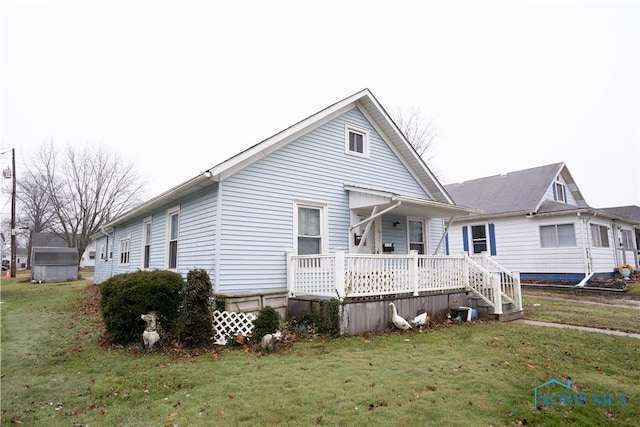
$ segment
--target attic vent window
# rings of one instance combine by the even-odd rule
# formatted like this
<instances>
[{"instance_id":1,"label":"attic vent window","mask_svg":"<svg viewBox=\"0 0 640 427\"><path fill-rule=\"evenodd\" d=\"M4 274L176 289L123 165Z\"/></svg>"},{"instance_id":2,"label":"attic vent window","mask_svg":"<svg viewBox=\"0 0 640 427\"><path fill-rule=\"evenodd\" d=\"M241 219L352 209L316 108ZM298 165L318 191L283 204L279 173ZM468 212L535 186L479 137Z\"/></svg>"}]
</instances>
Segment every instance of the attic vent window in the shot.
<instances>
[{"instance_id":1,"label":"attic vent window","mask_svg":"<svg viewBox=\"0 0 640 427\"><path fill-rule=\"evenodd\" d=\"M365 130L346 124L345 127L345 153L361 157L369 158L369 133Z\"/></svg>"}]
</instances>

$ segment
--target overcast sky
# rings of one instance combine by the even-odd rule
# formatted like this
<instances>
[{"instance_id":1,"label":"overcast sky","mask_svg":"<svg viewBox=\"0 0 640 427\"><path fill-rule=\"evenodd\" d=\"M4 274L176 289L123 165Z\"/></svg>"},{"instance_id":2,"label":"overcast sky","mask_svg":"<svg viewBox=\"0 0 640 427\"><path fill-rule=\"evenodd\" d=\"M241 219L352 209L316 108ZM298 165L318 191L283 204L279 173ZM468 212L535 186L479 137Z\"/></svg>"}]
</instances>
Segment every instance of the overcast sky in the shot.
<instances>
[{"instance_id":1,"label":"overcast sky","mask_svg":"<svg viewBox=\"0 0 640 427\"><path fill-rule=\"evenodd\" d=\"M640 10L638 1L383 1L228 1L53 1L1 0L1 148L16 148L19 169L37 146L52 139L57 144L105 144L133 162L150 183L148 196L157 195L337 101L367 87L391 114L401 108L419 108L437 131L437 144L429 164L444 184L564 161L590 206L601 207L640 204L640 45L639 38ZM10 163L6 153L1 159L2 169Z\"/></svg>"}]
</instances>

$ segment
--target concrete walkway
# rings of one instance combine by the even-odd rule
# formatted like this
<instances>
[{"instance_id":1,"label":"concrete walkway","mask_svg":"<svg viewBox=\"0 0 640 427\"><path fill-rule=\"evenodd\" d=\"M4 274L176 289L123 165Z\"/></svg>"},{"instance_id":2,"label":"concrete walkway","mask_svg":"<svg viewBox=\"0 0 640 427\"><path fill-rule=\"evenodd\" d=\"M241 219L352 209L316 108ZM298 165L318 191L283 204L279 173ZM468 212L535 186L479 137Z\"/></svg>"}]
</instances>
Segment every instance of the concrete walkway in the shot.
<instances>
[{"instance_id":1,"label":"concrete walkway","mask_svg":"<svg viewBox=\"0 0 640 427\"><path fill-rule=\"evenodd\" d=\"M518 323L536 326L542 326L558 328L563 329L571 329L590 332L595 332L612 335L630 337L640 339L640 334L634 333L630 333L621 331L579 326L553 323L530 320L523 319L513 320L513 323Z\"/></svg>"}]
</instances>

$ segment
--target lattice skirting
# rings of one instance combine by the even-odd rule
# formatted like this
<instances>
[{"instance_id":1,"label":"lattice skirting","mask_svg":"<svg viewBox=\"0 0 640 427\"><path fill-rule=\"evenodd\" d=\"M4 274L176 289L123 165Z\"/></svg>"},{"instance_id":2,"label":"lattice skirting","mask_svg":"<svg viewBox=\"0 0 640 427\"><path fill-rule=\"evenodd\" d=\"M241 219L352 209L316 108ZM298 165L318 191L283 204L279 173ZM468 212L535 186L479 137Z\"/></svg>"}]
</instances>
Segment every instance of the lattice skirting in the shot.
<instances>
[{"instance_id":1,"label":"lattice skirting","mask_svg":"<svg viewBox=\"0 0 640 427\"><path fill-rule=\"evenodd\" d=\"M231 337L235 339L236 336L240 334L247 336L251 335L255 325L253 323L256 317L254 314L248 313L221 311L215 310L213 323L214 331L214 343L220 345L226 345L229 338Z\"/></svg>"}]
</instances>

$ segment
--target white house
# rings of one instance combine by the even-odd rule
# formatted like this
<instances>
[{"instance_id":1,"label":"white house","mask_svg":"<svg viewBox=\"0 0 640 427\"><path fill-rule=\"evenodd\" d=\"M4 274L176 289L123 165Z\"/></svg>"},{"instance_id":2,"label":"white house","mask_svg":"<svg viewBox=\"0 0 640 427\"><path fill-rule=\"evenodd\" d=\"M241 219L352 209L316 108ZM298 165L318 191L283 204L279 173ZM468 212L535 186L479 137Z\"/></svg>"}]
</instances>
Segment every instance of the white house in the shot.
<instances>
[{"instance_id":1,"label":"white house","mask_svg":"<svg viewBox=\"0 0 640 427\"><path fill-rule=\"evenodd\" d=\"M564 162L547 165L444 186L457 204L478 209L482 213L475 213L467 217L453 218L447 239L448 252L452 254L464 252L474 256L485 252L507 269L520 272L522 280L577 283L581 285L594 276L613 277L616 267L624 262L638 266L638 230L640 220L622 216L621 212L607 209L595 209L588 206Z\"/></svg>"},{"instance_id":2,"label":"white house","mask_svg":"<svg viewBox=\"0 0 640 427\"><path fill-rule=\"evenodd\" d=\"M215 294L225 295L235 308L252 310L264 305L285 307L289 298L305 295L333 298L374 293L388 295L416 295L434 285L436 276L420 275L417 266L427 266L426 261L417 257L444 256L444 217L467 215L471 210L457 206L369 90L364 89L330 106L141 205L106 224L96 237L96 259L94 279L98 284L115 274L144 269L168 269L185 274L192 268L209 270ZM470 281L439 278L440 293L464 292ZM457 266L448 265L462 275L464 260L456 259ZM387 308L377 321L388 320L389 312ZM387 263L396 262L392 275Z\"/></svg>"}]
</instances>

